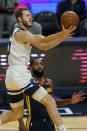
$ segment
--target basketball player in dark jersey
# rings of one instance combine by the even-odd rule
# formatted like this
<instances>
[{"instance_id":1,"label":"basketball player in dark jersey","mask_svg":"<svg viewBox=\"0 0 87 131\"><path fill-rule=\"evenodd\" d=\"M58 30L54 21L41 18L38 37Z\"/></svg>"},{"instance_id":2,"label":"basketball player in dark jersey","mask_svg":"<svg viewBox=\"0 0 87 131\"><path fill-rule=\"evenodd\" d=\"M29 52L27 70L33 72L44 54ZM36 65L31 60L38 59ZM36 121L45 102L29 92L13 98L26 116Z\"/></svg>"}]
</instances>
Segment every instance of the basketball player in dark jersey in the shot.
<instances>
[{"instance_id":1,"label":"basketball player in dark jersey","mask_svg":"<svg viewBox=\"0 0 87 131\"><path fill-rule=\"evenodd\" d=\"M55 127L46 110L45 106L44 106L40 103L28 96L26 96L26 101L28 113L27 123L26 124L26 128L25 126L22 119L20 120L19 121L19 131L37 131L35 130L40 131L55 131ZM53 89L53 87L52 80L49 79L44 77L44 67L41 59L35 59L31 61L30 65L30 69L33 75L33 77L35 77L40 85L44 87L47 91L49 93L53 96L54 96ZM85 93L81 91L81 92L77 93L79 94L74 93L72 97L70 98L72 99L62 100L58 100L60 99L56 100L56 102L57 106L64 106L70 104L75 104L79 102L84 100L86 98L82 96L86 94Z\"/></svg>"}]
</instances>

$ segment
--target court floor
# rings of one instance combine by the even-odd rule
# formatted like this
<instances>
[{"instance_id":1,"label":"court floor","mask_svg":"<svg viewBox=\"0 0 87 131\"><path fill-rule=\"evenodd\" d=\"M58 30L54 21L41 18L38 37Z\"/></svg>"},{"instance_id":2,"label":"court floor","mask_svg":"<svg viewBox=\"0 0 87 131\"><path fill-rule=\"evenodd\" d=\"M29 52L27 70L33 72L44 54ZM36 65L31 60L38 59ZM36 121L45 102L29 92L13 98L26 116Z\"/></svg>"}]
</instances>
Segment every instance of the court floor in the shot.
<instances>
[{"instance_id":1,"label":"court floor","mask_svg":"<svg viewBox=\"0 0 87 131\"><path fill-rule=\"evenodd\" d=\"M81 117L62 117L63 122L66 126L68 129L68 131L87 131L87 116L81 116L83 117L79 116ZM3 125L0 126L0 131L18 131L18 122L16 121L17 122L13 122ZM26 119L23 120L26 121Z\"/></svg>"}]
</instances>

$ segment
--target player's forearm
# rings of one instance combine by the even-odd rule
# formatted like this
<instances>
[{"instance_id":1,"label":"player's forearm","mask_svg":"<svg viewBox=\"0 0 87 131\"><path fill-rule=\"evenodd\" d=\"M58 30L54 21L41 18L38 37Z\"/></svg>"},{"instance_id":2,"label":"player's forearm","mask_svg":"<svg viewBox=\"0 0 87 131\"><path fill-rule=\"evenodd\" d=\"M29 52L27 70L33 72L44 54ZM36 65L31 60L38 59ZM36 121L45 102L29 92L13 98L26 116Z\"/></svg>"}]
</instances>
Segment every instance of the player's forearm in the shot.
<instances>
[{"instance_id":1,"label":"player's forearm","mask_svg":"<svg viewBox=\"0 0 87 131\"><path fill-rule=\"evenodd\" d=\"M43 38L42 43L46 43L45 44L56 41L56 40L60 40L63 36L64 38L64 34L65 35L63 31L60 32L52 35L50 35L48 36Z\"/></svg>"},{"instance_id":2,"label":"player's forearm","mask_svg":"<svg viewBox=\"0 0 87 131\"><path fill-rule=\"evenodd\" d=\"M61 100L57 99L59 100L56 100L57 107L58 106L65 106L69 104L71 104L71 99Z\"/></svg>"},{"instance_id":3,"label":"player's forearm","mask_svg":"<svg viewBox=\"0 0 87 131\"><path fill-rule=\"evenodd\" d=\"M47 51L54 47L55 47L60 44L63 40L59 39L61 40L57 40L53 42L51 42L47 44L42 44L38 47L41 49L45 51Z\"/></svg>"},{"instance_id":4,"label":"player's forearm","mask_svg":"<svg viewBox=\"0 0 87 131\"><path fill-rule=\"evenodd\" d=\"M54 41L47 44L41 44L39 47L39 49L41 49L45 51L49 51L48 50L57 46L62 42L67 39L72 37L69 35L66 36L66 34L64 37Z\"/></svg>"},{"instance_id":5,"label":"player's forearm","mask_svg":"<svg viewBox=\"0 0 87 131\"><path fill-rule=\"evenodd\" d=\"M31 43L34 45L37 44L35 45L40 45L45 44L43 45L48 44L57 40L59 40L65 36L64 32L62 31L59 33L55 33L57 34L50 35L46 37L39 35L34 35L34 36ZM28 38L29 40L29 37Z\"/></svg>"},{"instance_id":6,"label":"player's forearm","mask_svg":"<svg viewBox=\"0 0 87 131\"><path fill-rule=\"evenodd\" d=\"M46 48L45 46L45 50L47 51L59 45L65 40L66 40L66 38L64 39L65 38L61 39L60 37L60 39L48 44Z\"/></svg>"}]
</instances>

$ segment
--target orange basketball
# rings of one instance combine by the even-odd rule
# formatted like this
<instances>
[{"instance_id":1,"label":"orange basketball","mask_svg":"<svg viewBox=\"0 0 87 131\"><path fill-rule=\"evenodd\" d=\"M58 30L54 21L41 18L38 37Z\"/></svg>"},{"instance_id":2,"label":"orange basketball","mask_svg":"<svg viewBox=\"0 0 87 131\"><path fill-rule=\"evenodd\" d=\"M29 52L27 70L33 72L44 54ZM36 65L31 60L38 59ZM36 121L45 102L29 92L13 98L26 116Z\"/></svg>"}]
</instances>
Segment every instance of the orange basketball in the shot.
<instances>
[{"instance_id":1,"label":"orange basketball","mask_svg":"<svg viewBox=\"0 0 87 131\"><path fill-rule=\"evenodd\" d=\"M77 26L78 26L79 21L79 17L78 16L75 12L71 11L67 11L63 13L61 17L61 25L62 23L67 30L72 24L72 27Z\"/></svg>"}]
</instances>

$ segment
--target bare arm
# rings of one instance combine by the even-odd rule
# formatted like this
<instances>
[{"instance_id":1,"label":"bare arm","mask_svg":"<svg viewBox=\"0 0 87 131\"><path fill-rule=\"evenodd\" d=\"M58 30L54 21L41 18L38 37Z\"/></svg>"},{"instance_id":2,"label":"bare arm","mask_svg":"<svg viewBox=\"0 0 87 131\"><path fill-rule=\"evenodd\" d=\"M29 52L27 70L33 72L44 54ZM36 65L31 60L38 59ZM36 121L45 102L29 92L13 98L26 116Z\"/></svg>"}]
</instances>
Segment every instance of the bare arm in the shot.
<instances>
[{"instance_id":1,"label":"bare arm","mask_svg":"<svg viewBox=\"0 0 87 131\"><path fill-rule=\"evenodd\" d=\"M62 99L57 99L56 102L57 106L64 106L70 104L71 104L71 99L61 100Z\"/></svg>"},{"instance_id":2,"label":"bare arm","mask_svg":"<svg viewBox=\"0 0 87 131\"><path fill-rule=\"evenodd\" d=\"M73 94L71 98L72 99L67 99L61 100L63 99L57 99L56 102L57 106L64 106L70 104L74 104L79 103L79 102L84 100L85 99L84 95L86 94L82 91L78 92L80 93L73 93ZM53 87L53 83L51 79L50 83L52 90L51 96L52 95L54 97Z\"/></svg>"},{"instance_id":3,"label":"bare arm","mask_svg":"<svg viewBox=\"0 0 87 131\"><path fill-rule=\"evenodd\" d=\"M34 35L31 33L27 31L24 31L16 32L14 36L17 42L18 41L20 43L24 43L22 44L26 43L30 43L34 46L38 48L43 50L47 50L56 46L59 44L66 39L71 37L70 33L74 31L76 28L75 26L72 30L71 28L67 30L63 28L63 29L64 30L59 33L51 35L47 37L45 37L41 35ZM64 40L63 39L64 37Z\"/></svg>"},{"instance_id":4,"label":"bare arm","mask_svg":"<svg viewBox=\"0 0 87 131\"><path fill-rule=\"evenodd\" d=\"M70 104L75 104L79 103L79 102L84 100L85 99L84 95L86 94L82 91L78 92L80 93L74 93L71 98L72 99L60 100L61 99L56 100L57 105L60 106L64 106Z\"/></svg>"},{"instance_id":5,"label":"bare arm","mask_svg":"<svg viewBox=\"0 0 87 131\"><path fill-rule=\"evenodd\" d=\"M65 40L69 38L73 38L72 37L71 35L65 35L65 36L59 39L60 40L56 40L53 42L51 42L47 44L41 44L38 48L45 51L49 51L48 50L53 48L57 46Z\"/></svg>"}]
</instances>

